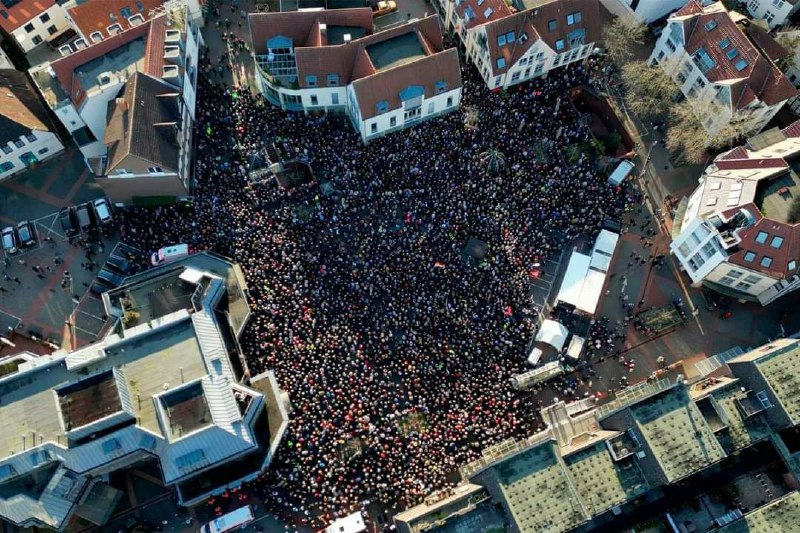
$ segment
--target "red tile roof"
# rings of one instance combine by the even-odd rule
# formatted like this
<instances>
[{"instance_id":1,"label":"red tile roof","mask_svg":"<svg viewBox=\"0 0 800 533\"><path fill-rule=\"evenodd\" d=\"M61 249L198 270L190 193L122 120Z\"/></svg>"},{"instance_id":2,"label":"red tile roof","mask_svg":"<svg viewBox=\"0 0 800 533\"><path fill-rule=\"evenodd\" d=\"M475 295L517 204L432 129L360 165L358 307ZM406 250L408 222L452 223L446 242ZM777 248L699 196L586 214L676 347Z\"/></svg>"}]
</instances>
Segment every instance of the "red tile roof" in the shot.
<instances>
[{"instance_id":1,"label":"red tile roof","mask_svg":"<svg viewBox=\"0 0 800 533\"><path fill-rule=\"evenodd\" d=\"M555 41L562 39L566 40L571 31L584 28L586 34L584 40L587 44L600 40L602 35L599 0L554 0L536 7L533 11L538 13L532 18L532 22L541 37L550 48L555 50ZM572 25L567 25L566 15L580 11L581 17L580 22ZM556 28L551 32L547 26L550 20L556 20Z\"/></svg>"},{"instance_id":2,"label":"red tile roof","mask_svg":"<svg viewBox=\"0 0 800 533\"><path fill-rule=\"evenodd\" d=\"M507 17L513 13L512 9L506 4L504 0L464 0L456 7L455 11L459 19L464 20L466 12L468 8L473 12L475 16L466 22L466 28L469 29L485 23ZM485 17L486 13L489 13L489 17ZM458 32L459 28L455 30Z\"/></svg>"},{"instance_id":3,"label":"red tile roof","mask_svg":"<svg viewBox=\"0 0 800 533\"><path fill-rule=\"evenodd\" d=\"M448 91L461 86L462 82L457 50L452 48L416 61L382 71L374 75L359 79L353 82L353 88L357 98L362 119L372 118L378 114L376 104L381 101L387 101L389 110L401 108L400 92L407 87L413 85L424 87L425 99L436 95L436 83L444 80Z\"/></svg>"},{"instance_id":4,"label":"red tile roof","mask_svg":"<svg viewBox=\"0 0 800 533\"><path fill-rule=\"evenodd\" d=\"M505 72L525 54L540 37L530 20L533 12L523 11L485 24L487 43L493 75L499 75ZM498 38L509 33L514 33L514 41L501 46L498 42ZM504 68L498 68L497 59L502 57L505 62ZM520 42L520 38L524 34L528 37L524 42Z\"/></svg>"},{"instance_id":5,"label":"red tile roof","mask_svg":"<svg viewBox=\"0 0 800 533\"><path fill-rule=\"evenodd\" d=\"M166 34L168 28L165 15L161 15L151 20L146 44L145 55L144 71L152 76L160 79L163 77L164 55L164 49Z\"/></svg>"},{"instance_id":6,"label":"red tile roof","mask_svg":"<svg viewBox=\"0 0 800 533\"><path fill-rule=\"evenodd\" d=\"M9 17L0 16L0 28L9 33L24 25L32 19L38 16L48 9L56 4L56 0L22 0L11 8L0 7L0 11L5 11Z\"/></svg>"},{"instance_id":7,"label":"red tile roof","mask_svg":"<svg viewBox=\"0 0 800 533\"><path fill-rule=\"evenodd\" d=\"M782 130L783 134L787 137L792 138L796 138L800 137L800 120L798 120L793 123L787 127Z\"/></svg>"},{"instance_id":8,"label":"red tile roof","mask_svg":"<svg viewBox=\"0 0 800 533\"><path fill-rule=\"evenodd\" d=\"M295 47L302 46L306 43L312 43L316 40L310 36L312 29L320 23L324 23L330 26L347 26L363 28L367 34L371 34L373 26L372 9L366 8L359 8L302 12L298 11L288 12L250 13L249 18L251 40L255 54L263 54L267 53L266 40L278 36L283 36L291 39Z\"/></svg>"},{"instance_id":9,"label":"red tile roof","mask_svg":"<svg viewBox=\"0 0 800 533\"><path fill-rule=\"evenodd\" d=\"M123 8L129 8L132 15L141 14L145 20L149 19L150 10L161 6L165 0L139 0L138 4L143 7L139 11L136 0L90 0L67 10L68 14L81 34L88 39L93 32L100 32L104 39L110 37L106 28L118 22L124 31L132 27L122 12ZM115 19L110 18L112 13Z\"/></svg>"},{"instance_id":10,"label":"red tile roof","mask_svg":"<svg viewBox=\"0 0 800 533\"><path fill-rule=\"evenodd\" d=\"M749 158L747 150L744 146L738 146L727 153L718 158L718 160L735 159L745 159Z\"/></svg>"},{"instance_id":11,"label":"red tile roof","mask_svg":"<svg viewBox=\"0 0 800 533\"><path fill-rule=\"evenodd\" d=\"M742 208L746 209L757 219L755 224L737 231L741 241L736 251L730 255L728 261L733 264L763 273L777 279L787 278L795 272L788 270L788 264L790 260L797 260L800 256L800 224L789 224L775 221L762 216L755 204L750 203L727 211L722 214L729 218L734 215ZM780 248L774 248L770 244L774 235L785 239ZM755 240L760 231L767 233L768 237L764 243L759 243ZM764 257L772 258L771 266L765 267L760 264ZM752 261L745 261L744 257L748 251L757 254Z\"/></svg>"},{"instance_id":12,"label":"red tile roof","mask_svg":"<svg viewBox=\"0 0 800 533\"><path fill-rule=\"evenodd\" d=\"M797 91L783 74L750 40L732 18L721 2L717 2L703 8L697 0L693 0L674 14L671 19L684 17L683 22L686 43L684 48L691 57L703 49L715 64L704 73L711 82L732 82L732 108L741 109L758 98L769 105L777 104L795 95ZM718 44L725 38L731 43L723 49ZM733 58L728 58L734 49L738 52Z\"/></svg>"},{"instance_id":13,"label":"red tile roof","mask_svg":"<svg viewBox=\"0 0 800 533\"><path fill-rule=\"evenodd\" d=\"M64 90L76 106L81 104L85 96L83 90L73 82L74 72L76 68L102 56L146 34L150 27L149 21L144 24L136 27L93 45L56 60L50 65Z\"/></svg>"},{"instance_id":14,"label":"red tile roof","mask_svg":"<svg viewBox=\"0 0 800 533\"><path fill-rule=\"evenodd\" d=\"M720 170L737 170L752 169L775 168L788 168L788 165L784 159L780 158L764 158L760 159L723 159L715 161L715 165Z\"/></svg>"}]
</instances>

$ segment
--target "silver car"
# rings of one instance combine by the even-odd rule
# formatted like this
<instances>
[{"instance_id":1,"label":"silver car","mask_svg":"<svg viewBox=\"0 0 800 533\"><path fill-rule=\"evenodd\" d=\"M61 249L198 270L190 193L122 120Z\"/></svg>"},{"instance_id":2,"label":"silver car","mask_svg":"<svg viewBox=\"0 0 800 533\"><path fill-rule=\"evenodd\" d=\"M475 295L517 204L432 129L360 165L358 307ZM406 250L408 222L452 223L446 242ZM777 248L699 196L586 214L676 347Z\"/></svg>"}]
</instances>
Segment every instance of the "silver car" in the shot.
<instances>
[{"instance_id":1,"label":"silver car","mask_svg":"<svg viewBox=\"0 0 800 533\"><path fill-rule=\"evenodd\" d=\"M18 246L17 237L13 227L7 227L2 230L2 242L3 248L6 254L12 254L17 252Z\"/></svg>"}]
</instances>

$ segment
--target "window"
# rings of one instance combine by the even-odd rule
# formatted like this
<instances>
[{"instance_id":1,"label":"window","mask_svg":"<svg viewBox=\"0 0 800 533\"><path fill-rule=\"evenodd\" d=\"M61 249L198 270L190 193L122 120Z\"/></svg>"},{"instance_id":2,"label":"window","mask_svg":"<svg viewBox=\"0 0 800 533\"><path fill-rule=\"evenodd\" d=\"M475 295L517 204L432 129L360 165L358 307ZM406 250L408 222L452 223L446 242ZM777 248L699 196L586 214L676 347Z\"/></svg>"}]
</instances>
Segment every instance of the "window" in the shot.
<instances>
[{"instance_id":1,"label":"window","mask_svg":"<svg viewBox=\"0 0 800 533\"><path fill-rule=\"evenodd\" d=\"M328 86L338 86L339 84L339 75L337 74L329 74L328 77Z\"/></svg>"},{"instance_id":2,"label":"window","mask_svg":"<svg viewBox=\"0 0 800 533\"><path fill-rule=\"evenodd\" d=\"M770 267L773 261L772 257L765 256L761 258L760 264L761 266L766 268Z\"/></svg>"},{"instance_id":3,"label":"window","mask_svg":"<svg viewBox=\"0 0 800 533\"><path fill-rule=\"evenodd\" d=\"M731 270L726 274L730 277L734 279L738 279L742 277L743 273L740 271L735 270Z\"/></svg>"},{"instance_id":4,"label":"window","mask_svg":"<svg viewBox=\"0 0 800 533\"><path fill-rule=\"evenodd\" d=\"M0 166L0 172L6 172L14 168L14 167L13 163L9 162L3 162Z\"/></svg>"},{"instance_id":5,"label":"window","mask_svg":"<svg viewBox=\"0 0 800 533\"><path fill-rule=\"evenodd\" d=\"M700 69L704 74L716 66L715 62L704 47L700 47L695 53L693 57L694 62Z\"/></svg>"},{"instance_id":6,"label":"window","mask_svg":"<svg viewBox=\"0 0 800 533\"><path fill-rule=\"evenodd\" d=\"M730 39L726 37L719 41L718 45L720 49L725 50L731 43Z\"/></svg>"},{"instance_id":7,"label":"window","mask_svg":"<svg viewBox=\"0 0 800 533\"><path fill-rule=\"evenodd\" d=\"M120 449L121 449L121 445L118 439L112 438L103 442L101 446L104 454L108 454Z\"/></svg>"},{"instance_id":8,"label":"window","mask_svg":"<svg viewBox=\"0 0 800 533\"><path fill-rule=\"evenodd\" d=\"M719 283L726 286L731 286L733 283L734 281L735 280L727 276L723 276L719 281Z\"/></svg>"},{"instance_id":9,"label":"window","mask_svg":"<svg viewBox=\"0 0 800 533\"><path fill-rule=\"evenodd\" d=\"M726 57L731 60L735 58L739 55L739 51L735 48L731 48L726 54Z\"/></svg>"},{"instance_id":10,"label":"window","mask_svg":"<svg viewBox=\"0 0 800 533\"><path fill-rule=\"evenodd\" d=\"M447 87L447 83L445 81L441 80L441 81L436 82L435 86L436 94L441 94L445 92Z\"/></svg>"},{"instance_id":11,"label":"window","mask_svg":"<svg viewBox=\"0 0 800 533\"><path fill-rule=\"evenodd\" d=\"M555 31L557 28L557 21L554 19L548 21L547 26L549 31Z\"/></svg>"},{"instance_id":12,"label":"window","mask_svg":"<svg viewBox=\"0 0 800 533\"><path fill-rule=\"evenodd\" d=\"M135 3L136 8L140 13L144 11L144 7L142 2L137 0Z\"/></svg>"},{"instance_id":13,"label":"window","mask_svg":"<svg viewBox=\"0 0 800 533\"><path fill-rule=\"evenodd\" d=\"M54 35L58 30L56 26L54 25L52 25L47 28L49 35Z\"/></svg>"},{"instance_id":14,"label":"window","mask_svg":"<svg viewBox=\"0 0 800 533\"><path fill-rule=\"evenodd\" d=\"M504 34L499 36L498 36L497 40L498 44L498 46L502 46L506 45L506 35Z\"/></svg>"},{"instance_id":15,"label":"window","mask_svg":"<svg viewBox=\"0 0 800 533\"><path fill-rule=\"evenodd\" d=\"M768 233L763 231L759 231L754 241L760 244L764 244L767 240L769 235L768 234Z\"/></svg>"},{"instance_id":16,"label":"window","mask_svg":"<svg viewBox=\"0 0 800 533\"><path fill-rule=\"evenodd\" d=\"M688 257L691 251L687 243L682 243L678 248L679 253L684 257Z\"/></svg>"},{"instance_id":17,"label":"window","mask_svg":"<svg viewBox=\"0 0 800 533\"><path fill-rule=\"evenodd\" d=\"M484 17L488 19L493 13L493 9L490 7L484 11Z\"/></svg>"},{"instance_id":18,"label":"window","mask_svg":"<svg viewBox=\"0 0 800 533\"><path fill-rule=\"evenodd\" d=\"M305 79L306 85L309 87L316 87L317 85L317 77L314 75L307 75Z\"/></svg>"},{"instance_id":19,"label":"window","mask_svg":"<svg viewBox=\"0 0 800 533\"><path fill-rule=\"evenodd\" d=\"M37 154L40 155L46 154L49 150L49 148L45 147L37 151Z\"/></svg>"},{"instance_id":20,"label":"window","mask_svg":"<svg viewBox=\"0 0 800 533\"><path fill-rule=\"evenodd\" d=\"M498 69L502 69L505 68L506 62L505 64L505 59L501 57L496 59L496 64Z\"/></svg>"},{"instance_id":21,"label":"window","mask_svg":"<svg viewBox=\"0 0 800 533\"><path fill-rule=\"evenodd\" d=\"M318 104L318 99L317 95L311 95L310 98L310 105L315 106L319 105Z\"/></svg>"},{"instance_id":22,"label":"window","mask_svg":"<svg viewBox=\"0 0 800 533\"><path fill-rule=\"evenodd\" d=\"M428 115L432 115L435 111L435 102L432 101L428 103L428 109L427 113Z\"/></svg>"},{"instance_id":23,"label":"window","mask_svg":"<svg viewBox=\"0 0 800 533\"><path fill-rule=\"evenodd\" d=\"M516 82L519 80L521 73L518 71L512 75L512 82Z\"/></svg>"},{"instance_id":24,"label":"window","mask_svg":"<svg viewBox=\"0 0 800 533\"><path fill-rule=\"evenodd\" d=\"M24 142L20 139L18 139L14 141L14 145L19 148L23 148L25 146Z\"/></svg>"},{"instance_id":25,"label":"window","mask_svg":"<svg viewBox=\"0 0 800 533\"><path fill-rule=\"evenodd\" d=\"M783 7L784 1L785 0L773 0L772 5L777 8L780 9Z\"/></svg>"},{"instance_id":26,"label":"window","mask_svg":"<svg viewBox=\"0 0 800 533\"><path fill-rule=\"evenodd\" d=\"M120 13L122 17L126 19L130 18L133 14L133 11L128 7L124 7L120 9Z\"/></svg>"},{"instance_id":27,"label":"window","mask_svg":"<svg viewBox=\"0 0 800 533\"><path fill-rule=\"evenodd\" d=\"M759 391L756 395L763 408L766 409L772 407L771 401L770 400L766 392L762 390L763 391Z\"/></svg>"},{"instance_id":28,"label":"window","mask_svg":"<svg viewBox=\"0 0 800 533\"><path fill-rule=\"evenodd\" d=\"M91 33L90 38L91 39L93 43L97 43L103 40L103 36L101 32L95 32Z\"/></svg>"},{"instance_id":29,"label":"window","mask_svg":"<svg viewBox=\"0 0 800 533\"><path fill-rule=\"evenodd\" d=\"M332 101L332 105L339 105L339 97L338 93L333 93L331 96Z\"/></svg>"},{"instance_id":30,"label":"window","mask_svg":"<svg viewBox=\"0 0 800 533\"><path fill-rule=\"evenodd\" d=\"M741 59L736 62L734 66L735 66L736 70L740 72L748 67L748 63L745 59Z\"/></svg>"},{"instance_id":31,"label":"window","mask_svg":"<svg viewBox=\"0 0 800 533\"><path fill-rule=\"evenodd\" d=\"M2 150L5 154L9 154L13 152L13 149L7 144L6 144L2 146Z\"/></svg>"},{"instance_id":32,"label":"window","mask_svg":"<svg viewBox=\"0 0 800 533\"><path fill-rule=\"evenodd\" d=\"M370 127L371 128L370 130L372 134L378 133L377 132L377 123L375 123L373 122Z\"/></svg>"},{"instance_id":33,"label":"window","mask_svg":"<svg viewBox=\"0 0 800 533\"><path fill-rule=\"evenodd\" d=\"M756 253L751 251L747 251L744 255L744 261L749 262L753 262L756 257Z\"/></svg>"},{"instance_id":34,"label":"window","mask_svg":"<svg viewBox=\"0 0 800 533\"><path fill-rule=\"evenodd\" d=\"M453 106L453 97L451 96L447 98L447 102L446 105L448 108Z\"/></svg>"},{"instance_id":35,"label":"window","mask_svg":"<svg viewBox=\"0 0 800 533\"><path fill-rule=\"evenodd\" d=\"M122 168L117 168L115 172L117 173L115 174L123 175L131 173L126 169Z\"/></svg>"},{"instance_id":36,"label":"window","mask_svg":"<svg viewBox=\"0 0 800 533\"><path fill-rule=\"evenodd\" d=\"M32 23L29 23L23 27L27 33L30 33L34 31L34 26Z\"/></svg>"},{"instance_id":37,"label":"window","mask_svg":"<svg viewBox=\"0 0 800 533\"><path fill-rule=\"evenodd\" d=\"M761 279L759 276L750 274L744 280L744 282L751 284L758 283Z\"/></svg>"},{"instance_id":38,"label":"window","mask_svg":"<svg viewBox=\"0 0 800 533\"><path fill-rule=\"evenodd\" d=\"M515 33L513 32L508 32L506 35L506 39L509 44L514 42L515 40Z\"/></svg>"},{"instance_id":39,"label":"window","mask_svg":"<svg viewBox=\"0 0 800 533\"><path fill-rule=\"evenodd\" d=\"M777 249L780 248L784 241L784 238L779 236L774 236L770 242L770 246Z\"/></svg>"},{"instance_id":40,"label":"window","mask_svg":"<svg viewBox=\"0 0 800 533\"><path fill-rule=\"evenodd\" d=\"M388 111L388 102L384 100L382 100L376 103L376 109L379 114L380 114L384 113Z\"/></svg>"},{"instance_id":41,"label":"window","mask_svg":"<svg viewBox=\"0 0 800 533\"><path fill-rule=\"evenodd\" d=\"M796 260L792 260L788 262L788 267L787 267L789 271L793 271L796 269L797 265L797 264Z\"/></svg>"},{"instance_id":42,"label":"window","mask_svg":"<svg viewBox=\"0 0 800 533\"><path fill-rule=\"evenodd\" d=\"M34 133L28 133L30 134L26 134L25 137L29 142L35 142L37 139Z\"/></svg>"},{"instance_id":43,"label":"window","mask_svg":"<svg viewBox=\"0 0 800 533\"><path fill-rule=\"evenodd\" d=\"M35 35L32 39L33 44L36 45L41 44L43 41L42 37L38 35Z\"/></svg>"},{"instance_id":44,"label":"window","mask_svg":"<svg viewBox=\"0 0 800 533\"><path fill-rule=\"evenodd\" d=\"M564 49L565 47L565 43L564 39L558 39L560 40L556 40L555 43L556 51L560 51Z\"/></svg>"},{"instance_id":45,"label":"window","mask_svg":"<svg viewBox=\"0 0 800 533\"><path fill-rule=\"evenodd\" d=\"M390 127L395 127L397 123L397 121L396 116L392 116L390 119Z\"/></svg>"},{"instance_id":46,"label":"window","mask_svg":"<svg viewBox=\"0 0 800 533\"><path fill-rule=\"evenodd\" d=\"M8 19L9 17L8 12L4 10L0 10L0 17L1 15L4 19Z\"/></svg>"},{"instance_id":47,"label":"window","mask_svg":"<svg viewBox=\"0 0 800 533\"><path fill-rule=\"evenodd\" d=\"M745 282L738 282L735 288L739 290L745 291L751 288L752 285Z\"/></svg>"},{"instance_id":48,"label":"window","mask_svg":"<svg viewBox=\"0 0 800 533\"><path fill-rule=\"evenodd\" d=\"M573 25L579 23L581 20L581 13L579 12L572 12L567 15L566 20L567 21L567 25Z\"/></svg>"},{"instance_id":49,"label":"window","mask_svg":"<svg viewBox=\"0 0 800 533\"><path fill-rule=\"evenodd\" d=\"M673 41L669 38L668 38L666 42L667 47L674 53L677 49L676 46Z\"/></svg>"},{"instance_id":50,"label":"window","mask_svg":"<svg viewBox=\"0 0 800 533\"><path fill-rule=\"evenodd\" d=\"M765 21L769 24L771 24L774 19L774 15L772 12L768 11L766 11L764 17Z\"/></svg>"},{"instance_id":51,"label":"window","mask_svg":"<svg viewBox=\"0 0 800 533\"><path fill-rule=\"evenodd\" d=\"M48 13L44 13L39 17L41 22L44 23L48 22L50 19L50 17Z\"/></svg>"},{"instance_id":52,"label":"window","mask_svg":"<svg viewBox=\"0 0 800 533\"><path fill-rule=\"evenodd\" d=\"M705 30L707 31L711 31L717 27L717 21L712 19L707 22L704 26Z\"/></svg>"},{"instance_id":53,"label":"window","mask_svg":"<svg viewBox=\"0 0 800 533\"><path fill-rule=\"evenodd\" d=\"M148 167L148 172L152 174L159 173L163 173L163 168L159 167Z\"/></svg>"},{"instance_id":54,"label":"window","mask_svg":"<svg viewBox=\"0 0 800 533\"><path fill-rule=\"evenodd\" d=\"M573 31L568 34L568 38L571 50L583 45L585 40L585 29L578 29Z\"/></svg>"}]
</instances>

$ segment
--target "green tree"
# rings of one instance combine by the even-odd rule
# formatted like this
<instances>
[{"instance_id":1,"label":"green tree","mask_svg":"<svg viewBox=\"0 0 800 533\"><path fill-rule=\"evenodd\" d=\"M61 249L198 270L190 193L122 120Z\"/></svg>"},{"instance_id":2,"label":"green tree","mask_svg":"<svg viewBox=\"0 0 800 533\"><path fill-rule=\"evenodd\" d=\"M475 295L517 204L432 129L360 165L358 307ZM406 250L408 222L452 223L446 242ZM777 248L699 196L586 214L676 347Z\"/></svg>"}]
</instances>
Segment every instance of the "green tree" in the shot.
<instances>
[{"instance_id":1,"label":"green tree","mask_svg":"<svg viewBox=\"0 0 800 533\"><path fill-rule=\"evenodd\" d=\"M505 156L502 152L495 148L491 148L481 154L480 153L481 162L486 165L486 169L491 173L499 173L506 163Z\"/></svg>"}]
</instances>

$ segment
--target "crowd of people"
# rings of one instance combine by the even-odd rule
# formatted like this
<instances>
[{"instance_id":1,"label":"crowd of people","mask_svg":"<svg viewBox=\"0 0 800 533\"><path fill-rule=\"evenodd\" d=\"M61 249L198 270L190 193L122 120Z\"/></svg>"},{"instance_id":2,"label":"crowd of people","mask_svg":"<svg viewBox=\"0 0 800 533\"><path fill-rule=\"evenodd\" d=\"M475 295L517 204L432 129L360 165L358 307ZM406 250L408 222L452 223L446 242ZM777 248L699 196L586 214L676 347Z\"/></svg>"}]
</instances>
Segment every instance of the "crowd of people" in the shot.
<instances>
[{"instance_id":1,"label":"crowd of people","mask_svg":"<svg viewBox=\"0 0 800 533\"><path fill-rule=\"evenodd\" d=\"M526 350L539 318L530 298L530 284L537 266L580 236L593 238L604 219L621 217L626 193L608 186L597 170L588 129L569 100L569 89L584 83L598 72L592 62L556 72L501 94L491 94L471 68L465 68L461 110L364 144L343 117L285 113L247 90L205 80L200 83L196 153L197 186L191 206L128 210L122 230L124 241L148 251L177 241L223 253L240 263L248 280L253 314L242 343L252 373L273 369L293 406L292 421L265 483L273 504L296 511L305 524L379 501L400 510L452 480L457 467L477 458L483 448L508 438L527 436L541 427L534 393L511 389L508 378L526 370ZM283 189L273 181L253 183L251 155L277 140L311 162L317 179ZM487 258L473 261L464 248L471 238L486 242Z\"/></svg>"}]
</instances>

